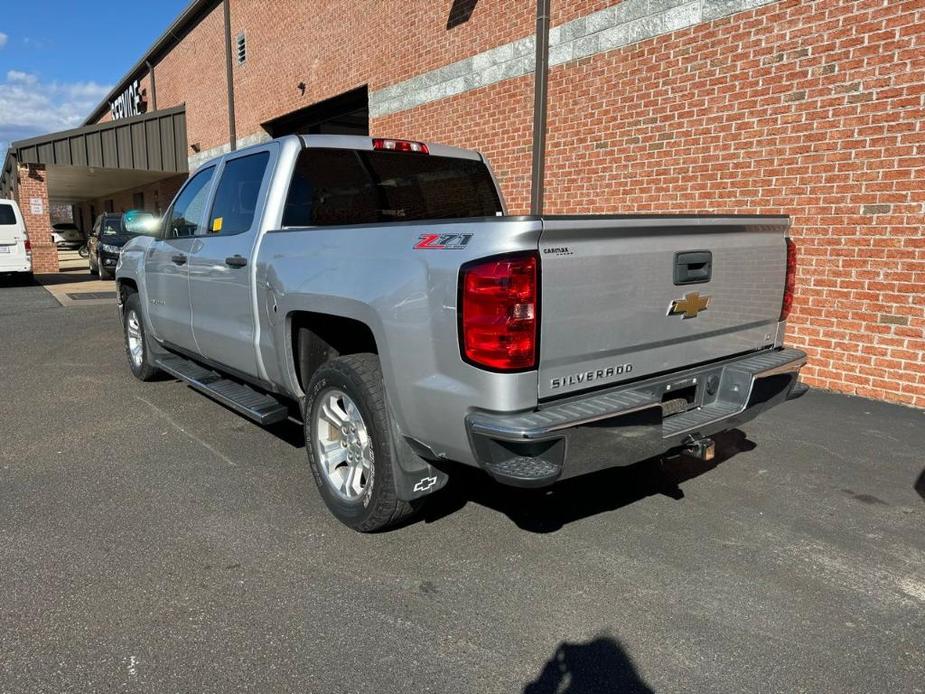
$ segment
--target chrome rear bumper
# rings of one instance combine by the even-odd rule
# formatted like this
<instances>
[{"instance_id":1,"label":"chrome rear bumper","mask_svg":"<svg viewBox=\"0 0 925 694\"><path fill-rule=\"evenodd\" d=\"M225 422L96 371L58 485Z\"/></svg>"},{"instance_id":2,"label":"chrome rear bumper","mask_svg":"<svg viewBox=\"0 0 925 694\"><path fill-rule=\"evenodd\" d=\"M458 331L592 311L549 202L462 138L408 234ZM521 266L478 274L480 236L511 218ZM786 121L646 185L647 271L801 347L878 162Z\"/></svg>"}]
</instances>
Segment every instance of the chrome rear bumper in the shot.
<instances>
[{"instance_id":1,"label":"chrome rear bumper","mask_svg":"<svg viewBox=\"0 0 925 694\"><path fill-rule=\"evenodd\" d=\"M798 382L799 371L806 363L806 354L793 348L764 351L663 376L543 406L532 412L508 414L474 412L466 419L471 445L479 464L499 481L520 486L541 486L569 477L611 467L624 466L679 448L692 441L738 426L771 407L806 392Z\"/></svg>"}]
</instances>

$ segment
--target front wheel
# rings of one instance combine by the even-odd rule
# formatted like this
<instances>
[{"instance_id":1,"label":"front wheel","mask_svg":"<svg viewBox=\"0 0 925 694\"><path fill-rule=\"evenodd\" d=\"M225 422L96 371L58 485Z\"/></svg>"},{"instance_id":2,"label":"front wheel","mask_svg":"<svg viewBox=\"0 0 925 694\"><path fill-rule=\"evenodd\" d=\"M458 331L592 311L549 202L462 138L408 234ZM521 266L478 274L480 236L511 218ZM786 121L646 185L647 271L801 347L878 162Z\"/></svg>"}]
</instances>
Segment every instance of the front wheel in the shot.
<instances>
[{"instance_id":1,"label":"front wheel","mask_svg":"<svg viewBox=\"0 0 925 694\"><path fill-rule=\"evenodd\" d=\"M308 456L314 479L328 508L341 522L358 531L367 532L382 530L394 525L412 514L415 508L398 498L392 470L393 450L383 383L378 357L373 354L355 354L331 360L319 368L310 381L304 408L304 422Z\"/></svg>"},{"instance_id":2,"label":"front wheel","mask_svg":"<svg viewBox=\"0 0 925 694\"><path fill-rule=\"evenodd\" d=\"M78 251L79 257L84 258L88 258L89 256L89 251L86 245L83 245L78 248Z\"/></svg>"},{"instance_id":3,"label":"front wheel","mask_svg":"<svg viewBox=\"0 0 925 694\"><path fill-rule=\"evenodd\" d=\"M154 379L160 371L152 364L145 337L145 328L142 316L138 294L133 292L126 298L123 310L124 338L125 348L131 370L134 376L142 381L149 381Z\"/></svg>"}]
</instances>

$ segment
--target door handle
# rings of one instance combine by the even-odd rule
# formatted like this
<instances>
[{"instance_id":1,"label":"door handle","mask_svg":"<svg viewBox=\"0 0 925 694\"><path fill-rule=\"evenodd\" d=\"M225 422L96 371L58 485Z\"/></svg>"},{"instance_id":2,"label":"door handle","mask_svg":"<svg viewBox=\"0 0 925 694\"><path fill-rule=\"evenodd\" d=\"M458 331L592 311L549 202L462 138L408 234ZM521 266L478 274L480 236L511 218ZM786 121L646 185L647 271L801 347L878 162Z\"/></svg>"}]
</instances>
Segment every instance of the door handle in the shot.
<instances>
[{"instance_id":1,"label":"door handle","mask_svg":"<svg viewBox=\"0 0 925 694\"><path fill-rule=\"evenodd\" d=\"M181 266L187 263L187 256L183 254L176 254L171 257L171 261L175 264Z\"/></svg>"},{"instance_id":2,"label":"door handle","mask_svg":"<svg viewBox=\"0 0 925 694\"><path fill-rule=\"evenodd\" d=\"M675 254L674 275L674 285L684 285L710 282L712 276L712 253L708 251L689 251Z\"/></svg>"},{"instance_id":3,"label":"door handle","mask_svg":"<svg viewBox=\"0 0 925 694\"><path fill-rule=\"evenodd\" d=\"M239 255L236 255L225 258L225 264L231 267L238 268L245 267L247 264L247 259Z\"/></svg>"}]
</instances>

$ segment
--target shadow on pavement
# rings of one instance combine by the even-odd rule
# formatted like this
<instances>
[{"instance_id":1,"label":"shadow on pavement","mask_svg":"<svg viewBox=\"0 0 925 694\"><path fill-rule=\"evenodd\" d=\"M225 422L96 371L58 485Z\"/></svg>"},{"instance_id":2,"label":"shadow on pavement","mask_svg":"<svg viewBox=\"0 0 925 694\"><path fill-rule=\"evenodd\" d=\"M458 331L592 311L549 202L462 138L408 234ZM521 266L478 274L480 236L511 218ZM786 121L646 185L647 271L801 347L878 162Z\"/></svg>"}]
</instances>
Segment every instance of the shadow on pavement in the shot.
<instances>
[{"instance_id":1,"label":"shadow on pavement","mask_svg":"<svg viewBox=\"0 0 925 694\"><path fill-rule=\"evenodd\" d=\"M709 462L682 455L665 458L654 458L625 467L612 469L563 481L549 488L537 490L513 488L496 483L481 471L461 465L453 466L448 487L433 497L424 509L422 519L426 522L434 522L458 511L471 501L505 514L520 528L537 533L552 533L577 520L626 506L653 495L662 494L676 500L685 498L680 484L707 472L741 452L753 450L756 446L742 431L736 429L716 436L716 458Z\"/></svg>"},{"instance_id":2,"label":"shadow on pavement","mask_svg":"<svg viewBox=\"0 0 925 694\"><path fill-rule=\"evenodd\" d=\"M588 642L576 644L562 642L544 666L538 677L524 688L524 694L652 694L653 690L640 678L632 661L620 644L611 636L603 634Z\"/></svg>"},{"instance_id":3,"label":"shadow on pavement","mask_svg":"<svg viewBox=\"0 0 925 694\"><path fill-rule=\"evenodd\" d=\"M914 486L915 489L920 496L925 500L925 468L919 476Z\"/></svg>"},{"instance_id":4,"label":"shadow on pavement","mask_svg":"<svg viewBox=\"0 0 925 694\"><path fill-rule=\"evenodd\" d=\"M33 275L22 273L16 273L4 274L0 273L0 288L9 287L16 287L35 286L37 283Z\"/></svg>"},{"instance_id":5,"label":"shadow on pavement","mask_svg":"<svg viewBox=\"0 0 925 694\"><path fill-rule=\"evenodd\" d=\"M624 467L612 469L567 480L545 489L523 489L499 484L479 469L457 464L447 469L450 479L448 487L427 499L420 515L410 519L409 523L438 521L459 511L472 502L507 515L519 528L537 533L554 533L571 522L626 506L653 495L661 494L676 500L685 498L680 485L713 469L739 453L753 450L756 446L741 430L735 429L715 436L716 457L709 462L682 455L650 459ZM261 428L294 448L305 448L303 427L294 410L290 419Z\"/></svg>"},{"instance_id":6,"label":"shadow on pavement","mask_svg":"<svg viewBox=\"0 0 925 694\"><path fill-rule=\"evenodd\" d=\"M98 276L91 275L85 268L78 270L65 270L55 273L44 273L36 275L36 280L44 286L50 286L64 284L79 284L91 282L110 282L107 280L100 280ZM115 282L112 282L113 287Z\"/></svg>"},{"instance_id":7,"label":"shadow on pavement","mask_svg":"<svg viewBox=\"0 0 925 694\"><path fill-rule=\"evenodd\" d=\"M274 424L266 425L257 425L292 447L299 449L304 449L305 445L304 429L302 423L294 417Z\"/></svg>"}]
</instances>

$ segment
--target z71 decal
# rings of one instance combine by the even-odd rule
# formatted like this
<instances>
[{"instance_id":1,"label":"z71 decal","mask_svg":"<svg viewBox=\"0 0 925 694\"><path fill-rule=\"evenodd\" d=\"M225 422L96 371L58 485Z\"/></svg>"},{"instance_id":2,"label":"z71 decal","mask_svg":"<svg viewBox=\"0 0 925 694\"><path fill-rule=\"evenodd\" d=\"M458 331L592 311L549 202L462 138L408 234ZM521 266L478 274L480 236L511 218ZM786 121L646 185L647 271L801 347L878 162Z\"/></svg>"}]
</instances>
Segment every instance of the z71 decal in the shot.
<instances>
[{"instance_id":1,"label":"z71 decal","mask_svg":"<svg viewBox=\"0 0 925 694\"><path fill-rule=\"evenodd\" d=\"M423 234L419 236L419 242L412 248L417 249L448 250L460 250L466 248L474 234Z\"/></svg>"}]
</instances>

